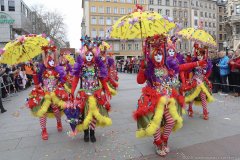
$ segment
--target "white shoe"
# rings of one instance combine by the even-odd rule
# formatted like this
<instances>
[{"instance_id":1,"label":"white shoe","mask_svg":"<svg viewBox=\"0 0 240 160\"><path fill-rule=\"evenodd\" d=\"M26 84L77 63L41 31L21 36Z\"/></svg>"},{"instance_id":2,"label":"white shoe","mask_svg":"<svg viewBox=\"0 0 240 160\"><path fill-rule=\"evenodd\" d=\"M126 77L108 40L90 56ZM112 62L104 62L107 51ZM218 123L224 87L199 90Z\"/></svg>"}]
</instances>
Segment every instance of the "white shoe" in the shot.
<instances>
[{"instance_id":1,"label":"white shoe","mask_svg":"<svg viewBox=\"0 0 240 160\"><path fill-rule=\"evenodd\" d=\"M163 150L167 153L171 152L170 151L170 148L167 146L163 146Z\"/></svg>"},{"instance_id":2,"label":"white shoe","mask_svg":"<svg viewBox=\"0 0 240 160\"><path fill-rule=\"evenodd\" d=\"M160 149L159 146L155 145L155 149L157 154L160 156L165 156L167 153L163 150Z\"/></svg>"}]
</instances>

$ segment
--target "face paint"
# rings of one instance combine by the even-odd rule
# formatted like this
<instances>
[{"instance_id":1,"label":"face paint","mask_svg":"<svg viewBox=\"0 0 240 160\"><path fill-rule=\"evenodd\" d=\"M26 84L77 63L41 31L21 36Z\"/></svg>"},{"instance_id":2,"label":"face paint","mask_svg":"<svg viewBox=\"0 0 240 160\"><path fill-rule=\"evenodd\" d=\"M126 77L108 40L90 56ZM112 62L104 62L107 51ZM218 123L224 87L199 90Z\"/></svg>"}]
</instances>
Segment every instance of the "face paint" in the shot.
<instances>
[{"instance_id":1,"label":"face paint","mask_svg":"<svg viewBox=\"0 0 240 160\"><path fill-rule=\"evenodd\" d=\"M90 52L86 54L86 60L87 62L91 62L93 58L93 54L94 53Z\"/></svg>"},{"instance_id":2,"label":"face paint","mask_svg":"<svg viewBox=\"0 0 240 160\"><path fill-rule=\"evenodd\" d=\"M169 56L171 56L171 57L175 55L175 51L173 49L169 49L168 52Z\"/></svg>"},{"instance_id":3,"label":"face paint","mask_svg":"<svg viewBox=\"0 0 240 160\"><path fill-rule=\"evenodd\" d=\"M154 58L157 63L160 63L162 61L163 57L163 56L159 51L158 53L154 55Z\"/></svg>"},{"instance_id":4,"label":"face paint","mask_svg":"<svg viewBox=\"0 0 240 160\"><path fill-rule=\"evenodd\" d=\"M198 55L197 58L199 60L203 60L203 56L202 55Z\"/></svg>"},{"instance_id":5,"label":"face paint","mask_svg":"<svg viewBox=\"0 0 240 160\"><path fill-rule=\"evenodd\" d=\"M54 67L55 62L53 61L55 60L51 60L47 63L52 67Z\"/></svg>"}]
</instances>

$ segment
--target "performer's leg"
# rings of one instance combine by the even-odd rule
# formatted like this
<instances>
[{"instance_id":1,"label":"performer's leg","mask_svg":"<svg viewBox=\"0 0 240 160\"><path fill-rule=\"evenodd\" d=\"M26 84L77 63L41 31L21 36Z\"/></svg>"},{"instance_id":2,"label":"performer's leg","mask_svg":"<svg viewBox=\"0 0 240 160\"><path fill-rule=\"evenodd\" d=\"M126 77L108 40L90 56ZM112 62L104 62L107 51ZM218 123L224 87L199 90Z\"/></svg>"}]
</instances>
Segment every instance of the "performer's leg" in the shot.
<instances>
[{"instance_id":1,"label":"performer's leg","mask_svg":"<svg viewBox=\"0 0 240 160\"><path fill-rule=\"evenodd\" d=\"M95 132L96 122L97 122L95 118L96 117L94 117L90 125L90 138L91 142L96 142Z\"/></svg>"},{"instance_id":2,"label":"performer's leg","mask_svg":"<svg viewBox=\"0 0 240 160\"><path fill-rule=\"evenodd\" d=\"M42 139L44 140L48 140L48 134L46 129L47 117L45 113L42 118L41 116L39 119L40 120L40 124L42 131Z\"/></svg>"},{"instance_id":3,"label":"performer's leg","mask_svg":"<svg viewBox=\"0 0 240 160\"><path fill-rule=\"evenodd\" d=\"M51 106L57 121L57 128L60 133L62 130L61 116L61 114L59 108L55 105L53 105Z\"/></svg>"},{"instance_id":4,"label":"performer's leg","mask_svg":"<svg viewBox=\"0 0 240 160\"><path fill-rule=\"evenodd\" d=\"M171 133L174 126L175 122L171 115L170 116L169 110L165 108L164 112L164 116L166 121L166 123L164 127L164 131L162 136L161 139L163 140L164 146L164 150L166 153L170 152L170 150L168 146L168 139Z\"/></svg>"},{"instance_id":5,"label":"performer's leg","mask_svg":"<svg viewBox=\"0 0 240 160\"><path fill-rule=\"evenodd\" d=\"M193 101L189 103L188 113L189 117L193 117L193 111L192 107L193 105Z\"/></svg>"},{"instance_id":6,"label":"performer's leg","mask_svg":"<svg viewBox=\"0 0 240 160\"><path fill-rule=\"evenodd\" d=\"M165 156L166 154L166 153L163 149L161 137L161 132L159 127L154 135L154 142L153 142L155 146L156 152L157 154L161 156Z\"/></svg>"},{"instance_id":7,"label":"performer's leg","mask_svg":"<svg viewBox=\"0 0 240 160\"><path fill-rule=\"evenodd\" d=\"M204 120L208 120L209 117L208 116L207 103L206 94L202 92L201 91L200 96L201 100L203 109L203 118Z\"/></svg>"}]
</instances>

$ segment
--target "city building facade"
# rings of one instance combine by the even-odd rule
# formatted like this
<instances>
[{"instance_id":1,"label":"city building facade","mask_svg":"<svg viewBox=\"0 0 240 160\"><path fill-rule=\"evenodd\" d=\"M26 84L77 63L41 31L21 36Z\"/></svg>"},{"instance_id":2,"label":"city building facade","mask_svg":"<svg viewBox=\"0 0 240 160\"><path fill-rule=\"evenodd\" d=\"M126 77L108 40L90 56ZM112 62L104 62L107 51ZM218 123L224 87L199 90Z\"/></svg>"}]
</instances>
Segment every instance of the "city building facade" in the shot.
<instances>
[{"instance_id":1,"label":"city building facade","mask_svg":"<svg viewBox=\"0 0 240 160\"><path fill-rule=\"evenodd\" d=\"M225 29L227 33L226 36L227 34L227 47L230 49L237 50L235 49L240 49L240 1L238 0L228 0L227 4L226 5L226 12L225 25Z\"/></svg>"},{"instance_id":2,"label":"city building facade","mask_svg":"<svg viewBox=\"0 0 240 160\"><path fill-rule=\"evenodd\" d=\"M121 17L127 14L132 12L136 7L136 3L140 4L145 8L143 9L147 9L147 0L92 0L86 0L82 2L83 12L83 17L81 26L82 28L82 35L88 35L91 37L101 36L104 40L106 37L107 30ZM112 46L110 50L110 52L114 53L116 59L120 59L125 58L136 56L141 56L142 52L141 43L141 41L136 39L132 40L124 41L116 39L108 39L107 42Z\"/></svg>"},{"instance_id":3,"label":"city building facade","mask_svg":"<svg viewBox=\"0 0 240 160\"><path fill-rule=\"evenodd\" d=\"M0 48L1 48L8 42L13 39L14 39L14 35L18 34L19 35L24 34L28 34L32 32L31 12L31 11L27 5L21 0L0 0L0 6L1 4L0 13Z\"/></svg>"},{"instance_id":4,"label":"city building facade","mask_svg":"<svg viewBox=\"0 0 240 160\"><path fill-rule=\"evenodd\" d=\"M221 51L227 49L225 48L226 46L227 37L227 33L224 26L225 26L226 12L226 7L227 1L225 0L219 0L217 1L218 9L218 19L217 17L218 25L218 37L217 35L218 43L218 50Z\"/></svg>"}]
</instances>

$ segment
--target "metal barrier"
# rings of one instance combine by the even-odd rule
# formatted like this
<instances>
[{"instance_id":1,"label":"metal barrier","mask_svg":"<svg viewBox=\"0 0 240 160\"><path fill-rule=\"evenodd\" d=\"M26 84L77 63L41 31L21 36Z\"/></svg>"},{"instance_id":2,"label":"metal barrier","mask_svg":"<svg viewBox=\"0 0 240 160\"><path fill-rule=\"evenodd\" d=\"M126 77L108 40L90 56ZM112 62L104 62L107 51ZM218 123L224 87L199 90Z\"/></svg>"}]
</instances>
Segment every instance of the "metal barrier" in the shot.
<instances>
[{"instance_id":1,"label":"metal barrier","mask_svg":"<svg viewBox=\"0 0 240 160\"><path fill-rule=\"evenodd\" d=\"M17 91L14 83L12 80L11 76L8 74L8 75L6 74L0 77L0 87L1 91L0 92L2 98L2 89L4 89L6 91L7 97L1 99L4 101L9 101L9 99L7 98L17 95ZM11 85L13 88L13 93L11 90ZM5 76L7 77L4 77L5 78L5 82L3 78L3 76Z\"/></svg>"}]
</instances>

